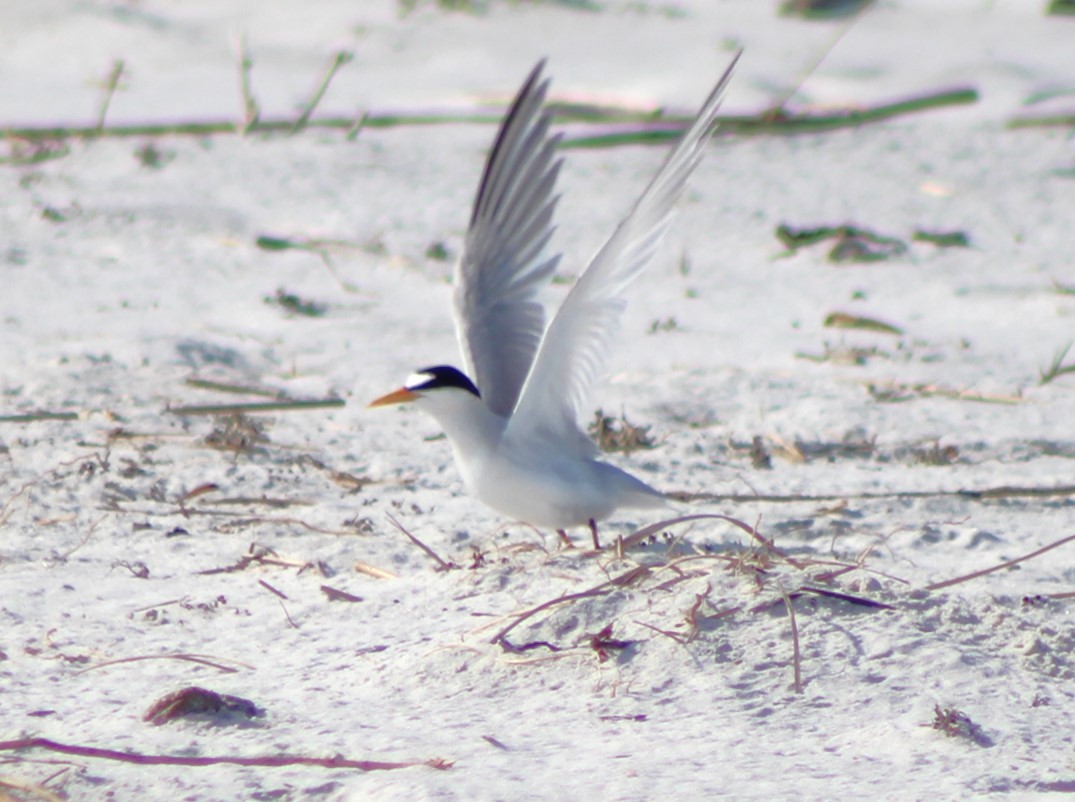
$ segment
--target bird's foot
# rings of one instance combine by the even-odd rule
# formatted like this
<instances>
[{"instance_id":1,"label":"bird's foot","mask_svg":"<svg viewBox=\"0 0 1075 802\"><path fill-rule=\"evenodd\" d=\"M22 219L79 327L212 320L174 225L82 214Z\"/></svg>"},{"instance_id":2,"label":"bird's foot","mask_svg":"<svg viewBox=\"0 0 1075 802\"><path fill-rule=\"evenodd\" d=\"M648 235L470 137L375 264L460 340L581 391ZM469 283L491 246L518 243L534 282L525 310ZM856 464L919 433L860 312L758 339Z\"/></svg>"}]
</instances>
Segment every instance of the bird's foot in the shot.
<instances>
[{"instance_id":1,"label":"bird's foot","mask_svg":"<svg viewBox=\"0 0 1075 802\"><path fill-rule=\"evenodd\" d=\"M594 549L600 552L601 548L599 541L597 528L595 520L591 518L588 522L593 541Z\"/></svg>"},{"instance_id":2,"label":"bird's foot","mask_svg":"<svg viewBox=\"0 0 1075 802\"><path fill-rule=\"evenodd\" d=\"M595 551L600 551L601 547L599 541L596 523L593 519L589 519L588 524L590 530ZM564 548L571 549L575 548L575 545L567 533L564 529L557 529L556 531Z\"/></svg>"}]
</instances>

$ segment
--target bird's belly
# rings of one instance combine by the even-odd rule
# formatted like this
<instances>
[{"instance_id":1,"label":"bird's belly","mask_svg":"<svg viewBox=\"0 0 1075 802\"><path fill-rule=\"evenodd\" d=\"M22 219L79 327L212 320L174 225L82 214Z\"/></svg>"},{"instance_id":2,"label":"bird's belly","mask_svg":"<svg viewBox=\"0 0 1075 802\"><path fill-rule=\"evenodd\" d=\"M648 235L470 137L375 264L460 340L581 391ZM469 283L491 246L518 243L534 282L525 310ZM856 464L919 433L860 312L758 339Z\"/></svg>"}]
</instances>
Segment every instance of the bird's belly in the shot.
<instances>
[{"instance_id":1,"label":"bird's belly","mask_svg":"<svg viewBox=\"0 0 1075 802\"><path fill-rule=\"evenodd\" d=\"M552 459L545 461L522 461L497 456L488 459L471 477L471 492L484 503L511 518L541 527L564 528L584 525L590 520L600 521L608 517L620 506L661 506L660 496L651 490L653 505L645 503L647 487L642 483L610 465L587 459Z\"/></svg>"},{"instance_id":2,"label":"bird's belly","mask_svg":"<svg viewBox=\"0 0 1075 802\"><path fill-rule=\"evenodd\" d=\"M562 528L583 525L591 518L598 520L607 517L615 507L588 482L579 480L578 471L572 471L573 477L553 468L533 469L508 463L482 473L475 495L486 504L511 518L542 527Z\"/></svg>"}]
</instances>

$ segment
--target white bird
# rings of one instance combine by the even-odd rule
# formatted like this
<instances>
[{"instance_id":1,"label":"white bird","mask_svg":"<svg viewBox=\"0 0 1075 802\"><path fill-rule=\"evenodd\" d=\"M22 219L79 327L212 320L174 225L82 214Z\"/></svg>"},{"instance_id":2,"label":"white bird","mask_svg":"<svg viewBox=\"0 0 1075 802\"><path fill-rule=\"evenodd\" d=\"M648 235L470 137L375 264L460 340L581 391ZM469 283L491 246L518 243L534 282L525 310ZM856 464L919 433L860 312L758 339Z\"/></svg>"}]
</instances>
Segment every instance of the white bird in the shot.
<instances>
[{"instance_id":1,"label":"white bird","mask_svg":"<svg viewBox=\"0 0 1075 802\"><path fill-rule=\"evenodd\" d=\"M457 334L468 375L450 366L429 367L411 375L402 388L372 401L371 407L410 402L434 417L445 431L469 493L510 518L536 526L555 528L566 541L565 528L588 525L599 550L596 524L622 508L658 508L668 505L668 497L623 470L596 458L598 449L578 424L593 386L603 370L625 306L624 290L646 267L672 221L674 209L715 128L715 116L738 57L738 53L688 129L631 210L573 286L547 330L537 292L551 278L560 258L545 251L554 231L555 184L562 161L555 156L560 135L550 136L551 113L544 105L548 81L541 79L543 60L532 70L507 113L486 163L455 277L454 314Z\"/></svg>"}]
</instances>

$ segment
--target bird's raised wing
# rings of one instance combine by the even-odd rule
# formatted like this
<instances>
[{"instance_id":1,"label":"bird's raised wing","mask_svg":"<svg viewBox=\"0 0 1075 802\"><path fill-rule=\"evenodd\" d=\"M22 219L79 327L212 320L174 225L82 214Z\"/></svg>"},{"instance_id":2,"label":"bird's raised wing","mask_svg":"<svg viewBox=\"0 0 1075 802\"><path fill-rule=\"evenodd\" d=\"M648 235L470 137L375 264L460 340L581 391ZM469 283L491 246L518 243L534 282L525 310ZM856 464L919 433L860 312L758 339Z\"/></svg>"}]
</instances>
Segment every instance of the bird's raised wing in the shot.
<instances>
[{"instance_id":1,"label":"bird's raised wing","mask_svg":"<svg viewBox=\"0 0 1075 802\"><path fill-rule=\"evenodd\" d=\"M593 385L604 368L626 302L622 295L625 288L646 266L671 223L675 205L700 159L715 127L715 116L740 53L736 55L691 125L635 205L572 288L545 335L509 427L518 435L529 434L551 439L565 447L588 448L588 439L581 432L578 424Z\"/></svg>"},{"instance_id":2,"label":"bird's raised wing","mask_svg":"<svg viewBox=\"0 0 1075 802\"><path fill-rule=\"evenodd\" d=\"M558 136L549 137L551 114L543 109L548 80L541 81L542 61L534 68L512 104L488 158L475 202L461 260L457 266L454 302L456 330L463 356L489 410L507 418L513 411L544 331L544 308L535 298L540 284L550 279L560 258L545 251L554 229L552 220L557 197L552 194L561 162L554 157Z\"/></svg>"}]
</instances>

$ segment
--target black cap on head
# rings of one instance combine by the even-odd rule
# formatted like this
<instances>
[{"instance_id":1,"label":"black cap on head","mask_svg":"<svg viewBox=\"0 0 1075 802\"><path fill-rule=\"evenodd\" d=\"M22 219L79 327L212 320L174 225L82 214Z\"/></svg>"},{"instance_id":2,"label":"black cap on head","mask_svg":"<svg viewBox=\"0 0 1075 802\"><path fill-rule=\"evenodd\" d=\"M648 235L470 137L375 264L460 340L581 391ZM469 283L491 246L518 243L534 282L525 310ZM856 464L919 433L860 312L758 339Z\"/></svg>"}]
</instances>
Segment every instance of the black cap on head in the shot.
<instances>
[{"instance_id":1,"label":"black cap on head","mask_svg":"<svg viewBox=\"0 0 1075 802\"><path fill-rule=\"evenodd\" d=\"M453 387L467 391L480 398L480 391L468 377L456 368L448 366L432 366L418 371L409 378L406 384L406 389L417 392L441 388Z\"/></svg>"}]
</instances>

